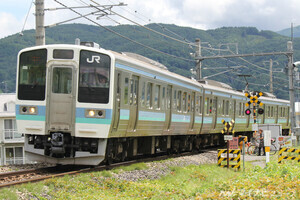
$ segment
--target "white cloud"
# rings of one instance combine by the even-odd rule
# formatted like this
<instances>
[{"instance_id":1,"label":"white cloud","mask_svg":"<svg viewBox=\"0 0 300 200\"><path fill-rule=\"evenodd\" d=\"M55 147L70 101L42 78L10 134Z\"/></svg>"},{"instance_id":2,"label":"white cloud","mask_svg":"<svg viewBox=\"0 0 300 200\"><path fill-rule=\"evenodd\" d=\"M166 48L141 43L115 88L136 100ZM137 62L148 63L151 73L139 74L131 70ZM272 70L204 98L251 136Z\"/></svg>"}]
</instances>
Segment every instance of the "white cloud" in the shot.
<instances>
[{"instance_id":1,"label":"white cloud","mask_svg":"<svg viewBox=\"0 0 300 200\"><path fill-rule=\"evenodd\" d=\"M292 21L296 25L300 25L300 13L298 9L300 5L300 0L207 0L100 0L95 0L102 4L117 4L121 1L129 5L126 7L114 7L113 10L133 20L143 24L152 23L161 23L176 24L182 26L189 26L202 29L211 29L226 26L253 26L259 29L277 31L289 27ZM16 33L21 31L29 6L30 1L13 0L9 1L0 0L1 7L0 10L0 28L1 26L0 38ZM49 25L79 16L68 10L62 10L60 11L47 11L45 14L45 25ZM25 28L28 29L34 28L34 7L33 5ZM45 8L61 7L62 6L51 0L45 0ZM69 6L75 6L82 5L82 1L76 1L58 0ZM106 18L101 18L98 22L103 25L116 25L116 23ZM109 16L122 24L131 24L130 22L117 16ZM77 23L91 23L84 19L74 21ZM91 11L87 10L79 10L83 13L87 13Z\"/></svg>"},{"instance_id":2,"label":"white cloud","mask_svg":"<svg viewBox=\"0 0 300 200\"><path fill-rule=\"evenodd\" d=\"M9 13L1 12L0 15L0 25L1 29L0 34L0 38L6 37L6 36L14 34L21 31L20 27L22 27L21 22L17 19L11 14Z\"/></svg>"}]
</instances>

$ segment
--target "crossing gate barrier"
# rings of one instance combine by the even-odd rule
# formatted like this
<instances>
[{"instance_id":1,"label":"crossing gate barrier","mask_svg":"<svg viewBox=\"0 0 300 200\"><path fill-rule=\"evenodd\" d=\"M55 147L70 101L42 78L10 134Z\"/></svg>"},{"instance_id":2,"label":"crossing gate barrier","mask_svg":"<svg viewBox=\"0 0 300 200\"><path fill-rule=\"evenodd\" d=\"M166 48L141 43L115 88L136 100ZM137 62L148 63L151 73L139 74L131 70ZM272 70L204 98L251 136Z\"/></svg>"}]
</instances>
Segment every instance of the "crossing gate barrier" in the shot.
<instances>
[{"instance_id":1,"label":"crossing gate barrier","mask_svg":"<svg viewBox=\"0 0 300 200\"><path fill-rule=\"evenodd\" d=\"M232 168L240 170L240 166L241 160L240 158L241 154L241 150L239 149L232 149L230 150L229 151L229 161L233 161L237 162L233 164L231 163L229 166L229 168ZM219 149L218 152L218 166L223 167L227 167L227 163L226 164L222 164L223 161L227 161L227 154L227 149Z\"/></svg>"},{"instance_id":2,"label":"crossing gate barrier","mask_svg":"<svg viewBox=\"0 0 300 200\"><path fill-rule=\"evenodd\" d=\"M285 148L280 148L278 158L278 163L282 163L280 162L285 159L288 160L298 160L296 161L300 162L300 149L292 148L287 148L283 147ZM282 155L283 153L284 152L298 153L298 156L286 156Z\"/></svg>"}]
</instances>

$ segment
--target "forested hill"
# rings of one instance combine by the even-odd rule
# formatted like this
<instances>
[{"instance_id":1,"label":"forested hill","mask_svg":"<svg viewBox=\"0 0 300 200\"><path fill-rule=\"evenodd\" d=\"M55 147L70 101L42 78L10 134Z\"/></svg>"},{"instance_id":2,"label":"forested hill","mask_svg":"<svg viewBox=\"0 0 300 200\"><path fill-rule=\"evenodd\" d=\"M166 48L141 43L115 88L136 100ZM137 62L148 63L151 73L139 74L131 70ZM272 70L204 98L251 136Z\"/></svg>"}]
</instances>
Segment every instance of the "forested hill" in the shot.
<instances>
[{"instance_id":1,"label":"forested hill","mask_svg":"<svg viewBox=\"0 0 300 200\"><path fill-rule=\"evenodd\" d=\"M287 42L289 38L270 31L259 31L253 27L225 27L207 31L167 24L149 24L148 27L181 40L190 41L194 42L196 38L200 38L203 43L202 56L209 56L216 55L220 53L211 49L220 47L224 50L237 51L236 47L238 46L238 53L268 52L277 51L286 51ZM76 24L68 24L46 29L46 44L52 44L61 43L74 44L75 39L79 38L83 41L93 41L100 44L102 48L108 49L120 52L132 52L137 53L155 60L167 66L169 70L183 75L189 77L191 76L190 69L196 65L193 61L187 61L162 54L145 48L108 31L102 28L90 25ZM247 62L237 58L227 59L207 60L203 61L203 76L210 76L229 69L220 68L220 67L243 66L237 70L228 72L218 76L214 76L210 78L216 80L227 83L236 89L245 89L245 80L236 74L253 74L248 80L250 84L250 89L268 91L268 87L269 79L268 75L269 64L263 61L268 61L272 58L275 61L273 66L277 71L282 69L286 66L287 60L285 56L270 56L268 57L261 57L247 58ZM9 92L13 92L15 87L17 52L23 48L34 45L34 30L25 31L23 36L17 34L4 38L0 40L0 83L6 81ZM120 26L107 27L119 33L136 41L169 54L192 60L190 53L194 53L195 49L193 49L189 46L151 32L141 27L130 25L118 25ZM275 95L282 98L288 98L288 89L283 86L288 85L287 76L283 73L274 73L274 88L278 88L281 90L275 90ZM300 59L300 39L296 38L294 42L295 55L294 60ZM229 51L221 51L221 54L229 54ZM0 88L3 90L5 84L0 84ZM265 85L265 87L260 86L259 84Z\"/></svg>"}]
</instances>

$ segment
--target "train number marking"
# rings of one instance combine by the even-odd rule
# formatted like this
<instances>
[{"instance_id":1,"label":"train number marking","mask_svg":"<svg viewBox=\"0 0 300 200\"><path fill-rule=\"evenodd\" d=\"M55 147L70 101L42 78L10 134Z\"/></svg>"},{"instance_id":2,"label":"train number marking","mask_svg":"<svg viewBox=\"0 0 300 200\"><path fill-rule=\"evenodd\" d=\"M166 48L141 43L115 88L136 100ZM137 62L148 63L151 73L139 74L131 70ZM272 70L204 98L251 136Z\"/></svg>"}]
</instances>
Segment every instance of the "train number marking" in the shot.
<instances>
[{"instance_id":1,"label":"train number marking","mask_svg":"<svg viewBox=\"0 0 300 200\"><path fill-rule=\"evenodd\" d=\"M94 63L96 61L98 63L100 63L100 56L92 56L92 58L91 59L87 58L87 62L90 63Z\"/></svg>"}]
</instances>

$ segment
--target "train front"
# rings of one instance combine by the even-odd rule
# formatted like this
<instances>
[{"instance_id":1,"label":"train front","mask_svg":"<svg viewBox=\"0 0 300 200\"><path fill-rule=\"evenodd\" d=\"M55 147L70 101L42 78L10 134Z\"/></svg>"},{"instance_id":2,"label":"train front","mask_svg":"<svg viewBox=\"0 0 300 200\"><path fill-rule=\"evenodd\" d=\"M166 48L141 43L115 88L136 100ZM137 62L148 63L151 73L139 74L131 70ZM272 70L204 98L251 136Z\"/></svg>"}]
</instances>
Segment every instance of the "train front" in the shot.
<instances>
[{"instance_id":1,"label":"train front","mask_svg":"<svg viewBox=\"0 0 300 200\"><path fill-rule=\"evenodd\" d=\"M25 153L27 161L35 161L59 164L92 165L97 165L104 160L108 135L112 116L112 101L110 100L112 95L112 59L106 51L89 47L85 47L77 45L50 45L46 46L29 48L20 51L18 59L16 114L18 132L25 134Z\"/></svg>"}]
</instances>

